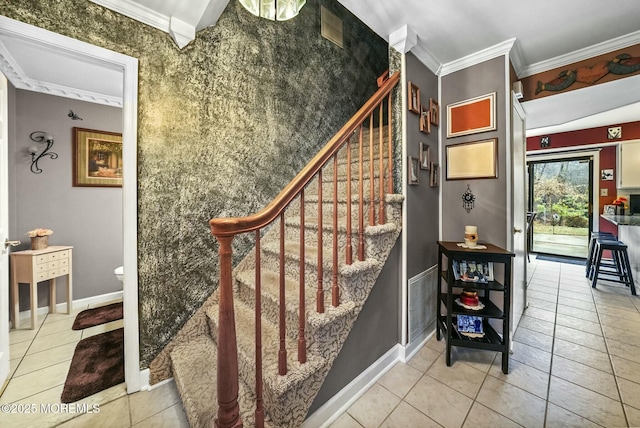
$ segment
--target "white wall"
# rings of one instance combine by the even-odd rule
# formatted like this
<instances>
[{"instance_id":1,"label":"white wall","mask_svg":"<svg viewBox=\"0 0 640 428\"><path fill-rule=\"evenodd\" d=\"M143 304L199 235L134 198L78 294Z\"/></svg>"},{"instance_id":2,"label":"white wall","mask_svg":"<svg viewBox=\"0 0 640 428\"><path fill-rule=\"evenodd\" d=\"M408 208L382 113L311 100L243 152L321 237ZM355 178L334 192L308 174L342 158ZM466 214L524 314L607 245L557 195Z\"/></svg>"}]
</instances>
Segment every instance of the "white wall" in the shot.
<instances>
[{"instance_id":1,"label":"white wall","mask_svg":"<svg viewBox=\"0 0 640 428\"><path fill-rule=\"evenodd\" d=\"M49 239L49 245L70 245L74 247L73 258L74 300L117 291L122 288L112 273L115 267L122 265L123 255L122 232L122 188L72 187L72 180L73 127L77 127L122 133L122 109L28 91L14 89L9 108L10 120L9 144L10 182L10 237L24 242L14 250L28 249L30 244L26 231L40 227L52 229L54 233ZM53 135L55 140L52 151L58 154L58 159L42 158L38 166L44 171L40 175L30 172L31 156L26 150L35 143L28 138L33 131L44 131ZM46 306L48 302L48 284L42 283L39 287L39 306ZM21 294L21 311L28 308L27 292ZM64 287L59 287L57 301L65 302ZM72 120L68 115L71 109L84 120Z\"/></svg>"}]
</instances>

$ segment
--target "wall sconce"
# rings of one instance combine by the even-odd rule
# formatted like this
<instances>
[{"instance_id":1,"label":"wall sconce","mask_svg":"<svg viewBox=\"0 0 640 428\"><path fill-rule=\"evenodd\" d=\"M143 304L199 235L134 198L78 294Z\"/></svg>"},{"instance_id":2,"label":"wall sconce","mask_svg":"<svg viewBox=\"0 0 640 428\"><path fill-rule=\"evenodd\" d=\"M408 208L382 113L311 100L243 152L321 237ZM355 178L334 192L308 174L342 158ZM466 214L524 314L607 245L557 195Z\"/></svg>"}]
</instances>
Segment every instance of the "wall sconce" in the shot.
<instances>
[{"instance_id":1,"label":"wall sconce","mask_svg":"<svg viewBox=\"0 0 640 428\"><path fill-rule=\"evenodd\" d=\"M38 161L45 156L48 156L52 159L58 159L58 154L50 151L54 143L53 136L42 131L36 131L30 134L30 139L38 143L46 143L46 147L38 154L40 148L36 145L29 147L28 151L31 155L32 162L31 165L31 172L36 174L40 174L43 170L38 167Z\"/></svg>"}]
</instances>

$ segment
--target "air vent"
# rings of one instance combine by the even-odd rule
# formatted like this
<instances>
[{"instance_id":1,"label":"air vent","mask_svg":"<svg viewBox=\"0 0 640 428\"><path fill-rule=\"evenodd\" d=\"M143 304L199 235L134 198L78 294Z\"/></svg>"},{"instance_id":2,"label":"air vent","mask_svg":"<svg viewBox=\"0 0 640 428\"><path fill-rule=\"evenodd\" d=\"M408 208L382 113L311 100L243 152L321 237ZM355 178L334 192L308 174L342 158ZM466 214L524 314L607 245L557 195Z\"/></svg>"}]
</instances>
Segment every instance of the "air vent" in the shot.
<instances>
[{"instance_id":1,"label":"air vent","mask_svg":"<svg viewBox=\"0 0 640 428\"><path fill-rule=\"evenodd\" d=\"M335 15L322 5L321 7L321 35L341 48L343 48L343 24L342 20Z\"/></svg>"}]
</instances>

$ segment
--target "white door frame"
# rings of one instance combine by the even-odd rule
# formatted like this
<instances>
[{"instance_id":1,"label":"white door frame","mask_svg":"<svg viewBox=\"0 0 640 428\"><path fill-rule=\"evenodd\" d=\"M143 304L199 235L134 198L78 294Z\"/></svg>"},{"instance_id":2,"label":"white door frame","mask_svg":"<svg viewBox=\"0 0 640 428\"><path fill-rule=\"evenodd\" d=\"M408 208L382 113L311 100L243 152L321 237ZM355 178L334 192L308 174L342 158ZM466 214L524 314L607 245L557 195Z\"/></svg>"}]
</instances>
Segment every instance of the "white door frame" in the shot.
<instances>
[{"instance_id":1,"label":"white door frame","mask_svg":"<svg viewBox=\"0 0 640 428\"><path fill-rule=\"evenodd\" d=\"M123 235L124 295L125 377L128 394L141 389L138 312L138 276L137 253L137 113L138 83L138 59L90 44L2 16L0 16L0 29L6 34L66 52L73 56L84 56L104 63L105 65L123 71L123 128L122 132L123 148ZM8 320L8 305L1 305L0 316ZM9 199L3 199L0 204L7 205Z\"/></svg>"},{"instance_id":2,"label":"white door frame","mask_svg":"<svg viewBox=\"0 0 640 428\"><path fill-rule=\"evenodd\" d=\"M0 319L0 391L2 391L10 371L9 324L8 310L9 306L9 283L8 248L4 245L5 240L9 238L8 204L7 203L9 198L8 193L8 90L6 77L0 71L0 307L3 308Z\"/></svg>"}]
</instances>

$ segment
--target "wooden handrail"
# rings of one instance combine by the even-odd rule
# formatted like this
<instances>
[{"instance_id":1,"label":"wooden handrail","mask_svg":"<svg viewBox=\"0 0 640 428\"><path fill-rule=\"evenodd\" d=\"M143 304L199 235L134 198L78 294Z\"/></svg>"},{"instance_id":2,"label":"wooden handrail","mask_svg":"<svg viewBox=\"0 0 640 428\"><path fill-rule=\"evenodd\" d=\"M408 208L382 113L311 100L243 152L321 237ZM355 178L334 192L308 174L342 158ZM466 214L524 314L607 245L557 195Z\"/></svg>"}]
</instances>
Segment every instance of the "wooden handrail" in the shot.
<instances>
[{"instance_id":1,"label":"wooden handrail","mask_svg":"<svg viewBox=\"0 0 640 428\"><path fill-rule=\"evenodd\" d=\"M256 214L240 218L216 218L209 221L210 228L213 235L217 237L230 236L263 228L277 218L289 204L309 182L329 159L336 154L343 144L347 140L366 118L372 115L379 103L388 95L399 80L401 74L397 72L387 79L374 94L311 161L307 165L280 193L270 204Z\"/></svg>"}]
</instances>

